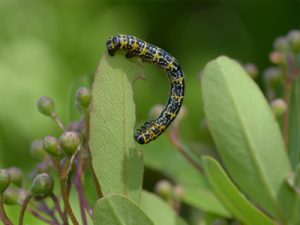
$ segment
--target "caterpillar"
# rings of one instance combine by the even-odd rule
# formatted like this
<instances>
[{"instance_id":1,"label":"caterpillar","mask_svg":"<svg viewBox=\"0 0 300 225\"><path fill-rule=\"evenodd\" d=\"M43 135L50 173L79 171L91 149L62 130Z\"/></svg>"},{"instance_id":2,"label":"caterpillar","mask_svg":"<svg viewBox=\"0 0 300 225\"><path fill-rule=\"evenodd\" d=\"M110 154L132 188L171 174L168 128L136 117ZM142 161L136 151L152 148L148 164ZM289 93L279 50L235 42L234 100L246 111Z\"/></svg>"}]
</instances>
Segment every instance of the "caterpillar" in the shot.
<instances>
[{"instance_id":1,"label":"caterpillar","mask_svg":"<svg viewBox=\"0 0 300 225\"><path fill-rule=\"evenodd\" d=\"M185 83L184 82L184 74L176 59L167 52L156 46L130 35L119 34L109 38L106 43L109 56L113 56L117 50L124 50L126 53L126 58L130 58L136 56L141 58L143 62L157 64L159 68L165 71L169 80L170 85L170 89L166 106L164 108L157 119L145 122L139 129L137 129L134 135L136 141L140 144L146 144L160 136L168 127L178 114L182 104L184 96Z\"/></svg>"}]
</instances>

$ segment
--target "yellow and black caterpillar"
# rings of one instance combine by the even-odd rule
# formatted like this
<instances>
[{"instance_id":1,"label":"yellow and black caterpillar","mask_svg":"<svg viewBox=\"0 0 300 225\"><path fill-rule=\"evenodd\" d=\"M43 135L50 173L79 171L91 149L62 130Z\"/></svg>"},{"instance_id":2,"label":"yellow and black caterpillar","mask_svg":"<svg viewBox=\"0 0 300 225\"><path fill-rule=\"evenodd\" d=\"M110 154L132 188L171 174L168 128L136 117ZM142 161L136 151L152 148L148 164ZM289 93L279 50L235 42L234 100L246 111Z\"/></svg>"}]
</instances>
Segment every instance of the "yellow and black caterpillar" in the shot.
<instances>
[{"instance_id":1,"label":"yellow and black caterpillar","mask_svg":"<svg viewBox=\"0 0 300 225\"><path fill-rule=\"evenodd\" d=\"M133 36L120 34L109 38L106 44L109 55L113 56L116 51L120 49L126 51L126 58L137 56L141 58L143 62L152 63L156 64L166 72L170 83L170 90L167 103L165 107L162 111L158 118L154 120L145 122L143 126L135 132L135 140L141 144L145 144L155 139L162 134L178 114L181 107L184 96L184 90L185 86L184 81L184 75L179 64L177 63L176 59L169 54L169 53L158 47L148 43Z\"/></svg>"}]
</instances>

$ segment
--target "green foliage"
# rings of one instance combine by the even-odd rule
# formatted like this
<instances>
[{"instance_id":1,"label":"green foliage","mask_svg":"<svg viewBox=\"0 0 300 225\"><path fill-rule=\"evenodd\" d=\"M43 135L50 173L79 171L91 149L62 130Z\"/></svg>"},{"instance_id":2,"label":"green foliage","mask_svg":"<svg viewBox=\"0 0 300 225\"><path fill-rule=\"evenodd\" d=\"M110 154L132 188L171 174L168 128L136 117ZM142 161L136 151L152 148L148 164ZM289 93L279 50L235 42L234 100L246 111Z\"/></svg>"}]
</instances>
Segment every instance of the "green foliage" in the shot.
<instances>
[{"instance_id":1,"label":"green foliage","mask_svg":"<svg viewBox=\"0 0 300 225\"><path fill-rule=\"evenodd\" d=\"M230 217L230 213L228 211L218 200L214 195L209 188L206 180L203 174L198 171L181 156L179 152L175 151L171 144L168 142L167 137L163 136L156 141L148 145L144 146L144 153L145 165L151 168L161 172L176 182L184 187L185 193L183 200L184 202L202 210L210 212L221 216ZM168 162L168 166L166 166L166 162Z\"/></svg>"},{"instance_id":2,"label":"green foliage","mask_svg":"<svg viewBox=\"0 0 300 225\"><path fill-rule=\"evenodd\" d=\"M141 197L140 206L135 203L129 198L125 197L127 196L113 194L103 198L96 203L95 209L94 220L94 224L100 225L104 224L117 225L121 224L124 225L145 224L158 225L162 224L167 225L188 225L174 213L169 207L169 206L156 196L150 193L143 191Z\"/></svg>"},{"instance_id":3,"label":"green foliage","mask_svg":"<svg viewBox=\"0 0 300 225\"><path fill-rule=\"evenodd\" d=\"M291 167L286 153L278 125L275 120L270 108L256 84L252 81L239 64L226 57L220 57L211 62L205 67L202 85L202 89L204 102L204 107L207 117L209 128L216 143L219 152L224 162L225 166L232 178L245 193L258 204L278 219L284 224L295 219L296 195L285 183L286 178L291 171Z\"/></svg>"},{"instance_id":4,"label":"green foliage","mask_svg":"<svg viewBox=\"0 0 300 225\"><path fill-rule=\"evenodd\" d=\"M115 225L154 225L153 221L152 221L138 205L129 198L125 196L121 195L112 194L105 197L100 200L96 203L94 217L94 224L101 225L108 225L106 224Z\"/></svg>"},{"instance_id":5,"label":"green foliage","mask_svg":"<svg viewBox=\"0 0 300 225\"><path fill-rule=\"evenodd\" d=\"M80 225L86 225L84 217L87 216L88 224L111 224L130 224L183 225L188 224L177 216L182 215L191 225L239 224L252 225L265 224L298 225L299 201L300 119L300 85L299 81L300 61L300 31L294 30L276 40L269 60L276 66L266 70L264 79L258 71L267 64L267 53L272 45L268 41L281 30L298 27L298 3L281 0L274 2L261 1L257 4L242 1L228 4L224 0L218 3L197 1L192 4L182 2L171 3L154 1L149 4L135 4L126 2L119 4L102 1L68 3L58 4L54 1L29 0L25 2L0 1L0 97L0 167L9 166L14 163L25 171L32 167L33 160L28 157L27 147L32 139L41 140L47 133L59 138L62 131L77 131L80 135L81 146L68 149L66 158L57 139L48 140L47 154L40 141L31 146L31 153L39 161L33 171L23 179L18 172L3 196L4 203L17 206L5 206L9 218L16 224L22 202L32 179L41 173L58 172L55 183L63 176L67 180L61 185L72 190L69 194L71 207ZM167 80L161 72L155 72L152 65L145 66L144 72L147 82L133 82L142 73L134 61L117 56L113 58L104 56L100 62L93 87L94 100L87 89L78 89L76 103L78 107L74 107L75 90L82 86L91 87L93 70L100 53L104 51L106 38L119 32L132 34L157 45L175 55L186 73L186 95L184 102L188 115L180 128L180 141L186 151L182 153L169 137L172 127L163 135L149 145L137 147L133 138L134 127L144 121L151 105L165 102L167 94ZM207 61L225 52L241 61L255 58L255 64L243 64L246 71L262 88L272 106L286 145L286 150L281 140L281 134L263 95L236 63L222 57L209 64L203 75L202 97L197 80L199 72ZM147 190L153 189L158 179L169 179L169 189L163 199L142 190L144 165L152 170L146 170L144 186ZM31 208L53 220L41 207L43 203L55 206L50 198L43 202L32 200ZM103 193L97 197L92 180L91 159ZM27 213L24 224L45 224ZM43 97L39 102L40 114L34 107L37 98L42 95L51 96L51 99ZM180 187L180 198L175 202L174 187ZM41 113L52 117L60 129L43 117ZM55 214L61 224L66 224L56 208ZM75 80L80 81L74 90L70 90L70 84ZM61 195L57 195L60 205L66 210ZM1 185L6 188L7 180L4 176ZM202 155L211 154L215 159L205 157L202 161ZM89 217L97 200L94 212L95 218ZM54 194L59 193L59 185L55 185ZM80 74L92 74L82 80ZM93 108L91 120L88 115ZM67 97L71 100L67 106ZM191 161L197 164L196 168Z\"/></svg>"},{"instance_id":6,"label":"green foliage","mask_svg":"<svg viewBox=\"0 0 300 225\"><path fill-rule=\"evenodd\" d=\"M141 207L153 221L155 225L161 225L159 224L170 225L187 225L187 223L177 216L175 212L161 199L155 195L149 192L143 191L141 196L141 200L140 205Z\"/></svg>"},{"instance_id":7,"label":"green foliage","mask_svg":"<svg viewBox=\"0 0 300 225\"><path fill-rule=\"evenodd\" d=\"M93 97L93 109L91 115L91 121L90 146L93 159L93 163L104 197L98 201L95 207L94 218L94 224L167 224L165 225L185 224L185 222L178 218L163 201L145 192L141 196L141 189L143 170L143 161L140 152L135 148L136 144L133 138L133 129L135 122L132 86L132 81L140 75L140 69L135 62L126 62L123 57L118 55L112 58L105 54L102 58L98 66L92 91Z\"/></svg>"},{"instance_id":8,"label":"green foliage","mask_svg":"<svg viewBox=\"0 0 300 225\"><path fill-rule=\"evenodd\" d=\"M294 168L295 168L300 158L300 106L300 78L298 77L295 81L293 85L293 89L292 89L290 106L289 113L289 126L288 137L289 135L288 142L288 150L291 162Z\"/></svg>"},{"instance_id":9,"label":"green foliage","mask_svg":"<svg viewBox=\"0 0 300 225\"><path fill-rule=\"evenodd\" d=\"M143 168L143 161L140 154L135 148L135 142L133 138L133 134L135 122L135 108L133 100L132 84L128 77L135 78L139 75L140 71L137 65L133 62L130 63L124 60L124 56L120 56L110 57L104 54L98 66L94 81L92 93L93 97L93 107L90 120L91 128L90 138L89 142L93 160L93 165L95 169L97 177L100 183L102 191L105 196L112 193L117 194L123 194L131 197L138 202L142 184Z\"/></svg>"},{"instance_id":10,"label":"green foliage","mask_svg":"<svg viewBox=\"0 0 300 225\"><path fill-rule=\"evenodd\" d=\"M216 160L210 157L204 157L203 159L204 163L204 167L206 175L214 191L222 203L231 211L233 215L246 225L276 225L270 219L261 212L251 203L245 197L232 182L220 165Z\"/></svg>"}]
</instances>

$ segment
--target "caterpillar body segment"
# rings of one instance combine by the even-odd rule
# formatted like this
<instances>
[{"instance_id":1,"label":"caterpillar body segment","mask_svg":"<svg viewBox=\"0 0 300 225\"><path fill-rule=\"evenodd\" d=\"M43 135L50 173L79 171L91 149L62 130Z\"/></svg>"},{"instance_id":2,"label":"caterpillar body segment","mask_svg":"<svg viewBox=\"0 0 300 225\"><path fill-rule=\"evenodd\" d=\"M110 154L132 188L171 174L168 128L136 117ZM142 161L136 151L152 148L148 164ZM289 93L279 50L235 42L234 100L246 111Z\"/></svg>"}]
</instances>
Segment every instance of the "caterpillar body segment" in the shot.
<instances>
[{"instance_id":1,"label":"caterpillar body segment","mask_svg":"<svg viewBox=\"0 0 300 225\"><path fill-rule=\"evenodd\" d=\"M184 75L182 70L176 59L167 52L156 46L130 35L119 34L109 38L107 41L107 48L109 55L113 56L117 50L125 50L127 59L128 58L136 56L141 58L143 62L157 64L161 69L165 71L168 77L170 85L170 91L168 97L167 104L160 114L157 119L151 121L147 121L144 125L137 129L134 136L136 141L141 144L146 144L155 139L162 134L176 117L181 107L184 96L184 90L185 86L184 79Z\"/></svg>"}]
</instances>

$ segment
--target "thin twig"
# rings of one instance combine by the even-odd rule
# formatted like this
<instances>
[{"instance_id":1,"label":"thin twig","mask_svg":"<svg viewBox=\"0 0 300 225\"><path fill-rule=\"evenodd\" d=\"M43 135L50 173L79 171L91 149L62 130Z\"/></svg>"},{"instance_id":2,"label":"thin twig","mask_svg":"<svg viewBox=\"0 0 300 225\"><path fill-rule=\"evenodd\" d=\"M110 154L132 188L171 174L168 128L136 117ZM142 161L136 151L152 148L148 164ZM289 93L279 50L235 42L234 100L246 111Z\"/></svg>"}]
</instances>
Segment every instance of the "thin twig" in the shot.
<instances>
[{"instance_id":1,"label":"thin twig","mask_svg":"<svg viewBox=\"0 0 300 225\"><path fill-rule=\"evenodd\" d=\"M86 109L84 113L85 125L86 136L86 140L87 142L89 141L89 137L90 123L90 113L89 109Z\"/></svg>"},{"instance_id":2,"label":"thin twig","mask_svg":"<svg viewBox=\"0 0 300 225\"><path fill-rule=\"evenodd\" d=\"M33 195L32 192L29 192L26 196L22 204L21 210L19 218L19 225L23 225L23 222L24 216L27 206Z\"/></svg>"},{"instance_id":3,"label":"thin twig","mask_svg":"<svg viewBox=\"0 0 300 225\"><path fill-rule=\"evenodd\" d=\"M98 199L100 199L103 195L100 184L99 183L98 179L95 172L93 165L91 160L90 159L89 166L90 164L90 168L92 175L93 180L96 190Z\"/></svg>"},{"instance_id":4,"label":"thin twig","mask_svg":"<svg viewBox=\"0 0 300 225\"><path fill-rule=\"evenodd\" d=\"M32 215L42 221L50 225L59 225L59 223L54 221L50 220L47 218L43 216L36 211L30 208L28 208L27 211Z\"/></svg>"},{"instance_id":5,"label":"thin twig","mask_svg":"<svg viewBox=\"0 0 300 225\"><path fill-rule=\"evenodd\" d=\"M81 181L80 183L82 191L81 193L84 193L84 176L86 169L87 159L85 159L82 163L81 170L79 170L80 174L80 176L78 176L83 178L79 180ZM90 208L88 202L84 195L81 196L83 197L82 200L83 202L82 203L88 214L92 219L93 211L91 207Z\"/></svg>"},{"instance_id":6,"label":"thin twig","mask_svg":"<svg viewBox=\"0 0 300 225\"><path fill-rule=\"evenodd\" d=\"M61 219L64 220L64 216L65 217L60 206L58 198L53 194L55 193L51 193L50 197L52 200L55 206L56 211L57 211L60 216Z\"/></svg>"},{"instance_id":7,"label":"thin twig","mask_svg":"<svg viewBox=\"0 0 300 225\"><path fill-rule=\"evenodd\" d=\"M54 111L51 115L51 117L57 125L63 132L64 130L65 129L63 124L55 112Z\"/></svg>"},{"instance_id":8,"label":"thin twig","mask_svg":"<svg viewBox=\"0 0 300 225\"><path fill-rule=\"evenodd\" d=\"M45 203L44 201L40 201L39 204L39 209L44 212L52 218L54 222L58 223L58 221L55 215L54 210L50 209Z\"/></svg>"},{"instance_id":9,"label":"thin twig","mask_svg":"<svg viewBox=\"0 0 300 225\"><path fill-rule=\"evenodd\" d=\"M188 150L186 148L181 142L178 136L178 127L176 126L174 126L172 130L167 134L167 136L171 144L173 144L178 151L183 155L185 159L189 161L200 173L203 173L203 168L188 154Z\"/></svg>"},{"instance_id":10,"label":"thin twig","mask_svg":"<svg viewBox=\"0 0 300 225\"><path fill-rule=\"evenodd\" d=\"M79 225L79 224L70 205L69 200L69 196L67 188L67 179L70 163L71 160L68 158L67 158L64 169L61 171L60 178L60 183L62 198L64 203L65 209L67 212L70 218L74 225Z\"/></svg>"},{"instance_id":11,"label":"thin twig","mask_svg":"<svg viewBox=\"0 0 300 225\"><path fill-rule=\"evenodd\" d=\"M286 109L285 113L284 111L283 122L283 136L284 142L287 148L288 146L288 140L289 122L289 114L290 110L289 108L290 104L291 88L291 83L287 77L287 79L285 83L285 91L284 100L288 106Z\"/></svg>"},{"instance_id":12,"label":"thin twig","mask_svg":"<svg viewBox=\"0 0 300 225\"><path fill-rule=\"evenodd\" d=\"M289 57L288 60L288 68L284 67L282 68L283 74L284 78L285 76L284 85L284 99L286 103L288 106L283 116L283 137L286 147L288 147L288 143L289 139L288 135L289 131L289 125L290 121L289 120L289 116L291 104L291 94L293 81L297 78L297 76L299 73L297 66L297 64L296 56L292 57Z\"/></svg>"},{"instance_id":13,"label":"thin twig","mask_svg":"<svg viewBox=\"0 0 300 225\"><path fill-rule=\"evenodd\" d=\"M87 225L87 220L85 210L84 202L85 202L83 186L82 185L82 179L84 174L82 173L83 167L83 161L79 160L79 164L75 175L73 180L75 188L77 192L78 196L80 209L82 222L83 225Z\"/></svg>"},{"instance_id":14,"label":"thin twig","mask_svg":"<svg viewBox=\"0 0 300 225\"><path fill-rule=\"evenodd\" d=\"M59 179L61 191L61 195L62 195L62 191L64 188L64 184L62 184L62 180L61 178L63 171L61 170L63 170L61 166L60 161L61 160L58 159L54 160L54 163L60 179ZM64 206L63 219L63 225L68 225L68 218L66 209Z\"/></svg>"},{"instance_id":15,"label":"thin twig","mask_svg":"<svg viewBox=\"0 0 300 225\"><path fill-rule=\"evenodd\" d=\"M98 199L100 199L103 195L100 184L99 183L98 179L96 174L92 163L92 159L90 149L87 143L86 149L89 156L89 162L88 162L91 172L93 180L93 182L95 186L97 194Z\"/></svg>"}]
</instances>

